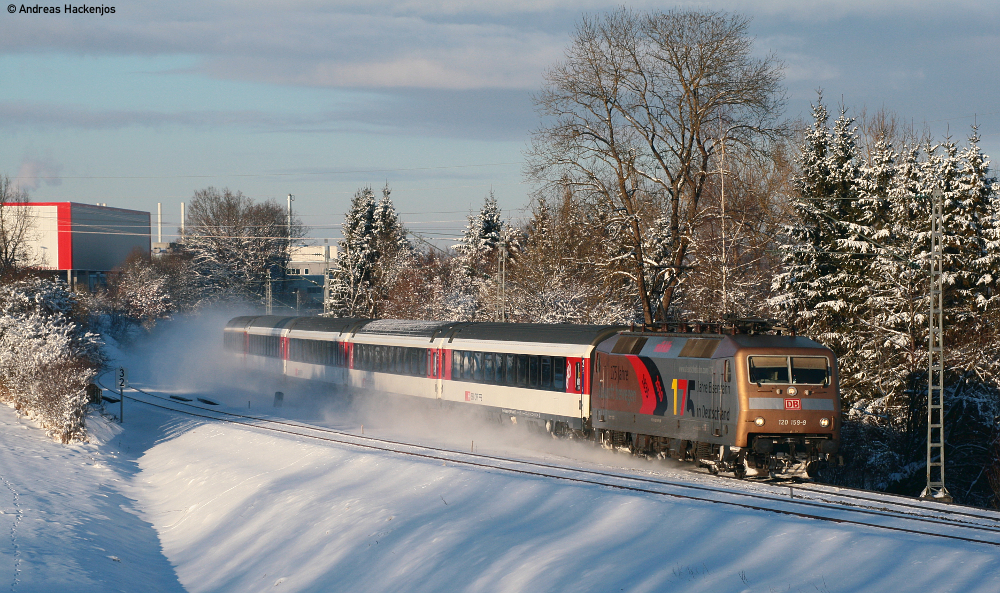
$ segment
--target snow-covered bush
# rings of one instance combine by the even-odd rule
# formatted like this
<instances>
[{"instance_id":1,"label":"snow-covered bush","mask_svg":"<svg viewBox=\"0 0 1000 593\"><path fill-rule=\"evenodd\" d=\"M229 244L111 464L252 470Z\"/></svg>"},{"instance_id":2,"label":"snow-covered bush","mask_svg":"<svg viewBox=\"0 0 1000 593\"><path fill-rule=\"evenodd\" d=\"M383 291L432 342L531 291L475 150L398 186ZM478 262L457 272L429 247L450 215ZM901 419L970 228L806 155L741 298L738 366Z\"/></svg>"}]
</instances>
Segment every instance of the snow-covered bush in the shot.
<instances>
[{"instance_id":1,"label":"snow-covered bush","mask_svg":"<svg viewBox=\"0 0 1000 593\"><path fill-rule=\"evenodd\" d=\"M104 362L101 337L88 331L76 320L74 296L60 283L42 278L29 278L0 285L0 400L39 422L54 439L64 442L85 438L85 410L87 402L86 387Z\"/></svg>"}]
</instances>

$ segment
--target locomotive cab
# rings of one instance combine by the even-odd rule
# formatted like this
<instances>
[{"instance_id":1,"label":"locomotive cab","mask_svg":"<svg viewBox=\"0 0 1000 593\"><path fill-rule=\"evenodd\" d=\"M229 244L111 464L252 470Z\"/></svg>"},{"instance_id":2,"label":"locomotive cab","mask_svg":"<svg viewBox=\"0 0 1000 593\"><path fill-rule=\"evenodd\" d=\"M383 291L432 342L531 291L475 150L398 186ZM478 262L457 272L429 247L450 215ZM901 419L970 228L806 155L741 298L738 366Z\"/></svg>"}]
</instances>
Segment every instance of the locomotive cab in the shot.
<instances>
[{"instance_id":1,"label":"locomotive cab","mask_svg":"<svg viewBox=\"0 0 1000 593\"><path fill-rule=\"evenodd\" d=\"M816 344L814 348L748 348L739 352L736 358L740 375L740 429L736 444L740 449L733 463L736 474L767 475L774 473L815 475L839 448L840 397L837 386L836 363L832 352Z\"/></svg>"}]
</instances>

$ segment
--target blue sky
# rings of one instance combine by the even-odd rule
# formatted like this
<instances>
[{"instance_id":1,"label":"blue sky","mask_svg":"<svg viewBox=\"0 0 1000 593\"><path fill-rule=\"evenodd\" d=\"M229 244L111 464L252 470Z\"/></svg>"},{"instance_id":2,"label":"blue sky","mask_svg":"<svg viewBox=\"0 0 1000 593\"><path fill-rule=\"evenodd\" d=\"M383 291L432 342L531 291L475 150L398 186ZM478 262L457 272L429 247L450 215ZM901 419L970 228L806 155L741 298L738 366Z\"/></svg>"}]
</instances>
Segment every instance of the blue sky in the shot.
<instances>
[{"instance_id":1,"label":"blue sky","mask_svg":"<svg viewBox=\"0 0 1000 593\"><path fill-rule=\"evenodd\" d=\"M471 2L462 0L391 2L260 1L147 3L110 1L114 14L1 14L0 32L0 173L16 178L36 200L96 202L154 212L162 201L169 233L178 225L180 203L208 185L241 190L254 199L295 197L295 209L317 237L336 237L351 196L358 187L390 185L396 205L411 229L435 238L456 235L466 216L492 190L511 218L523 216L531 188L522 178L522 153L537 119L530 98L540 87L544 70L559 60L581 13L613 9L615 3L565 0ZM842 101L853 111L885 107L941 138L946 132L963 140L975 118L987 153L1000 156L1000 78L996 58L1000 39L1000 11L987 2L750 1L680 2L681 7L740 11L754 18L751 27L759 53L772 52L786 64L787 117L806 117L820 87L832 108ZM667 7L661 2L632 2L632 8Z\"/></svg>"}]
</instances>

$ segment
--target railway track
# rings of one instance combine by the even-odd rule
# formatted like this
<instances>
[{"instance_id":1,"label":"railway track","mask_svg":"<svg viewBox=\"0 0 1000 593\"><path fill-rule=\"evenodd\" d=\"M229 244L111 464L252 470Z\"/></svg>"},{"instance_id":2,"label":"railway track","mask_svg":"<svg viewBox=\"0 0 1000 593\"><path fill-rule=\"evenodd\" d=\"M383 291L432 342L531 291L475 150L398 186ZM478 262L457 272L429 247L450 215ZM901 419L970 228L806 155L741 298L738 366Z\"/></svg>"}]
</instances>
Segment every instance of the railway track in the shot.
<instances>
[{"instance_id":1,"label":"railway track","mask_svg":"<svg viewBox=\"0 0 1000 593\"><path fill-rule=\"evenodd\" d=\"M138 403L194 417L224 422L287 435L477 468L559 480L681 500L694 501L894 532L1000 547L1000 513L950 504L919 501L896 496L874 496L823 485L795 483L782 485L764 482L734 481L734 487L727 488L668 479L661 476L635 475L606 469L570 467L554 463L511 458L415 444L287 420L221 410L209 399L161 395L131 386L134 395L126 392L125 398Z\"/></svg>"}]
</instances>

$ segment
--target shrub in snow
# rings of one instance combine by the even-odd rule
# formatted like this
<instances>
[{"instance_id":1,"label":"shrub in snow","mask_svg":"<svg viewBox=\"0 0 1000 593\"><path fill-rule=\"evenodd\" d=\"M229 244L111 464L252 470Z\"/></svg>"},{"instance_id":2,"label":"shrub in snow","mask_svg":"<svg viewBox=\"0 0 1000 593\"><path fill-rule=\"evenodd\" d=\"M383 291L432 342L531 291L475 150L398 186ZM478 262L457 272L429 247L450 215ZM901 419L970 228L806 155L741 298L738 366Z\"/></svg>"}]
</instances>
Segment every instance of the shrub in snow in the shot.
<instances>
[{"instance_id":1,"label":"shrub in snow","mask_svg":"<svg viewBox=\"0 0 1000 593\"><path fill-rule=\"evenodd\" d=\"M87 401L86 387L104 362L101 338L89 332L76 320L74 296L61 283L39 278L29 278L0 286L0 399L40 423L52 437L64 443L85 438L85 412Z\"/></svg>"}]
</instances>

